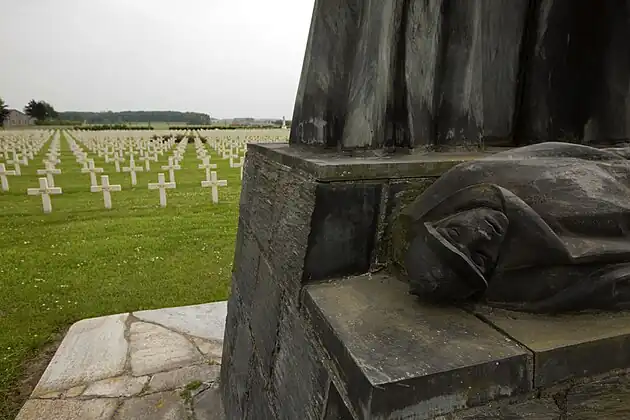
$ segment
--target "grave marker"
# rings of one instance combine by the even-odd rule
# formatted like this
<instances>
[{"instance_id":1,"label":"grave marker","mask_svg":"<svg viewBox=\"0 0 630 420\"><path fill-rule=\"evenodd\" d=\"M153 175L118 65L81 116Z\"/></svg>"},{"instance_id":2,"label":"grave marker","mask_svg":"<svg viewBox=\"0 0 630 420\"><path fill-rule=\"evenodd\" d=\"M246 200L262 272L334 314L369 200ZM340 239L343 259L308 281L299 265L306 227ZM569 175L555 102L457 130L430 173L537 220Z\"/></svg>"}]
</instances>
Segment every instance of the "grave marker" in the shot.
<instances>
[{"instance_id":1,"label":"grave marker","mask_svg":"<svg viewBox=\"0 0 630 420\"><path fill-rule=\"evenodd\" d=\"M132 186L138 185L137 184L137 179L136 172L142 172L145 170L141 167L139 167L135 166L135 163L133 155L130 155L129 163L129 167L124 167L122 168L123 172L129 172L131 175L131 182Z\"/></svg>"},{"instance_id":2,"label":"grave marker","mask_svg":"<svg viewBox=\"0 0 630 420\"><path fill-rule=\"evenodd\" d=\"M61 174L61 170L54 167L54 165L50 162L45 162L45 169L40 169L36 171L37 175L45 175L47 179L49 187L53 187L55 186L54 181L54 176L52 175L57 175Z\"/></svg>"},{"instance_id":3,"label":"grave marker","mask_svg":"<svg viewBox=\"0 0 630 420\"><path fill-rule=\"evenodd\" d=\"M204 157L202 161L202 164L199 164L198 167L200 169L205 169L205 180L210 182L211 178L211 169L216 169L217 165L216 164L212 164L209 162L210 158L208 157Z\"/></svg>"},{"instance_id":4,"label":"grave marker","mask_svg":"<svg viewBox=\"0 0 630 420\"><path fill-rule=\"evenodd\" d=\"M227 186L227 180L217 180L217 172L213 171L212 170L210 180L206 180L201 182L202 188L206 188L210 187L212 190L212 202L216 204L219 202L218 191L218 187L223 187Z\"/></svg>"},{"instance_id":5,"label":"grave marker","mask_svg":"<svg viewBox=\"0 0 630 420\"><path fill-rule=\"evenodd\" d=\"M176 182L165 182L165 177L164 173L158 173L158 183L149 183L147 187L151 190L159 189L160 199L160 207L166 207L167 200L166 195L166 189L172 189L176 188Z\"/></svg>"},{"instance_id":6,"label":"grave marker","mask_svg":"<svg viewBox=\"0 0 630 420\"><path fill-rule=\"evenodd\" d=\"M50 187L48 184L47 178L39 178L39 188L27 188L27 195L41 195L42 199L43 209L44 213L48 213L52 212L52 207L50 195L62 194L62 189L58 187Z\"/></svg>"},{"instance_id":7,"label":"grave marker","mask_svg":"<svg viewBox=\"0 0 630 420\"><path fill-rule=\"evenodd\" d=\"M169 181L174 183L175 181L175 170L179 170L181 169L180 165L174 163L174 158L169 156L168 161L168 165L161 166L162 171L163 170L168 170L169 172Z\"/></svg>"},{"instance_id":8,"label":"grave marker","mask_svg":"<svg viewBox=\"0 0 630 420\"><path fill-rule=\"evenodd\" d=\"M93 159L89 159L87 162L87 167L82 169L81 172L84 173L89 173L90 175L90 182L91 186L96 186L98 185L96 177L96 173L101 173L103 172L103 168L96 168Z\"/></svg>"},{"instance_id":9,"label":"grave marker","mask_svg":"<svg viewBox=\"0 0 630 420\"><path fill-rule=\"evenodd\" d=\"M16 156L11 160L9 160L8 159L7 164L12 164L14 167L14 171L16 176L21 176L21 173L20 160L16 158Z\"/></svg>"},{"instance_id":10,"label":"grave marker","mask_svg":"<svg viewBox=\"0 0 630 420\"><path fill-rule=\"evenodd\" d=\"M117 192L122 190L121 185L109 185L109 177L106 175L101 175L101 185L91 186L91 192L102 192L104 199L104 205L106 209L112 209L111 193L112 191Z\"/></svg>"},{"instance_id":11,"label":"grave marker","mask_svg":"<svg viewBox=\"0 0 630 420\"><path fill-rule=\"evenodd\" d=\"M125 159L123 158L119 152L115 152L114 155L115 156L111 159L114 161L115 167L116 172L121 172L120 164L122 161L123 163Z\"/></svg>"},{"instance_id":12,"label":"grave marker","mask_svg":"<svg viewBox=\"0 0 630 420\"><path fill-rule=\"evenodd\" d=\"M13 170L6 170L4 163L0 163L0 179L1 187L3 191L8 191L9 189L9 185L7 177L7 175L11 175L15 176L16 172Z\"/></svg>"}]
</instances>

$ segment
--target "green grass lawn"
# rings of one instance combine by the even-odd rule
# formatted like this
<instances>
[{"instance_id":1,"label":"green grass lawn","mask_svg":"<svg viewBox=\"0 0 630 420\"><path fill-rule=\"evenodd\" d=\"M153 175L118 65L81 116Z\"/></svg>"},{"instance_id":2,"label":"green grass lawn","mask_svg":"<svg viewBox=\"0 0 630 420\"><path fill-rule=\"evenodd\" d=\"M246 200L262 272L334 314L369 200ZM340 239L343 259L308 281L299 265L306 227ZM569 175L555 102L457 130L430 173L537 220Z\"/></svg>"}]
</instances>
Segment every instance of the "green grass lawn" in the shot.
<instances>
[{"instance_id":1,"label":"green grass lawn","mask_svg":"<svg viewBox=\"0 0 630 420\"><path fill-rule=\"evenodd\" d=\"M20 407L15 392L28 364L53 337L73 323L81 319L136 310L188 305L227 299L237 223L241 173L211 151L212 161L219 164L218 176L228 181L228 187L220 188L220 204L211 204L210 190L199 187L205 172L196 168L199 162L192 144L188 144L181 171L176 172L177 189L168 191L168 207L159 208L159 191L147 189L147 182L157 182L158 165L153 161L151 173L138 173L138 186L131 188L129 174L116 173L113 163L106 164L94 154L89 153L98 167L103 167L112 184L122 184L123 192L112 192L113 210L104 210L102 193L89 193L89 175L81 172L62 134L61 143L62 163L58 165L63 174L55 177L56 186L62 187L63 194L52 197L53 213L43 215L41 197L26 195L26 188L39 186L35 170L43 168L42 160L50 140L28 167L22 167L22 177L9 177L10 191L0 193L0 419L12 419ZM160 157L159 166L167 163L167 153Z\"/></svg>"}]
</instances>

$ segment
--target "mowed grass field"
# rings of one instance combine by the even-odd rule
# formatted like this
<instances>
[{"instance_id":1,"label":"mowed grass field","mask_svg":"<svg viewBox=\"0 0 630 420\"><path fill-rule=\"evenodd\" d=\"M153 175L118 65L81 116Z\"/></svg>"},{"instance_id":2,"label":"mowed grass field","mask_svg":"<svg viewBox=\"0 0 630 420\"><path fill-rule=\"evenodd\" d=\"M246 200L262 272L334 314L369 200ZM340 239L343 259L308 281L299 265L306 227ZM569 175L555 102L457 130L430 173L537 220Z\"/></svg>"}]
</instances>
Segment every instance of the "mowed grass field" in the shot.
<instances>
[{"instance_id":1,"label":"mowed grass field","mask_svg":"<svg viewBox=\"0 0 630 420\"><path fill-rule=\"evenodd\" d=\"M102 193L90 193L89 175L81 173L65 139L66 133L61 137L61 175L55 176L55 184L63 189L63 195L52 196L53 213L43 214L41 196L28 196L25 189L38 186L37 169L43 169L42 160L50 141L41 150L37 157L22 169L22 177L9 177L10 191L0 193L0 419L13 419L23 401L25 372L40 359L42 349L73 323L81 319L138 310L196 304L227 299L237 224L240 189L240 172L206 146L218 168L219 179L226 179L229 185L219 190L220 204L211 204L210 190L199 187L205 171L196 168L199 163L192 143L188 143L181 170L176 172L177 189L167 190L168 206L160 209L158 190L148 190L147 183L157 181L158 167L167 163L168 154L161 155L159 163L151 162L151 172L138 173L138 185L132 188L129 173L116 173L113 162L107 164L94 153L89 155L110 179L110 184L122 184L123 191L112 193L113 209L104 209Z\"/></svg>"}]
</instances>

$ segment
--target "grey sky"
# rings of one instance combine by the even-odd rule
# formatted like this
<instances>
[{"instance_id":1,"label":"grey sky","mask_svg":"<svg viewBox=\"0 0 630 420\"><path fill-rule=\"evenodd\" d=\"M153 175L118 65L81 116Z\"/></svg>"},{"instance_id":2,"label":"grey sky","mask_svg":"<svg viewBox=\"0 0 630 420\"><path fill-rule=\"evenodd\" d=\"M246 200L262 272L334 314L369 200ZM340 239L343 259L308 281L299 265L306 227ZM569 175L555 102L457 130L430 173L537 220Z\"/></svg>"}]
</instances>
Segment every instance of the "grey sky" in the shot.
<instances>
[{"instance_id":1,"label":"grey sky","mask_svg":"<svg viewBox=\"0 0 630 420\"><path fill-rule=\"evenodd\" d=\"M0 0L0 91L0 96L13 108L22 109L29 99L46 100L58 110L100 111L105 110L171 110L204 112L216 117L291 117L309 29L314 0Z\"/></svg>"}]
</instances>

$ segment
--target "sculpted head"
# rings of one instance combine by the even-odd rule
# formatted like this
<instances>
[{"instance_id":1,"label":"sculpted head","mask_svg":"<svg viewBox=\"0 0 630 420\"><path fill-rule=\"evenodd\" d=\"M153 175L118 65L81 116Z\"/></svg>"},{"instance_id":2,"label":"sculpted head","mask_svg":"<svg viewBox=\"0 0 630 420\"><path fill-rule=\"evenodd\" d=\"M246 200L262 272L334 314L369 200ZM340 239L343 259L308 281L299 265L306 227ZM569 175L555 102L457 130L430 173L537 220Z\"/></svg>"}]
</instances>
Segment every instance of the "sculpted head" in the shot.
<instances>
[{"instance_id":1,"label":"sculpted head","mask_svg":"<svg viewBox=\"0 0 630 420\"><path fill-rule=\"evenodd\" d=\"M405 260L406 269L410 280L412 293L428 300L449 302L466 300L484 291L487 286L487 280L491 275L496 263L502 243L507 231L508 219L502 212L485 207L481 207L459 212L434 222L422 222L410 244Z\"/></svg>"}]
</instances>

